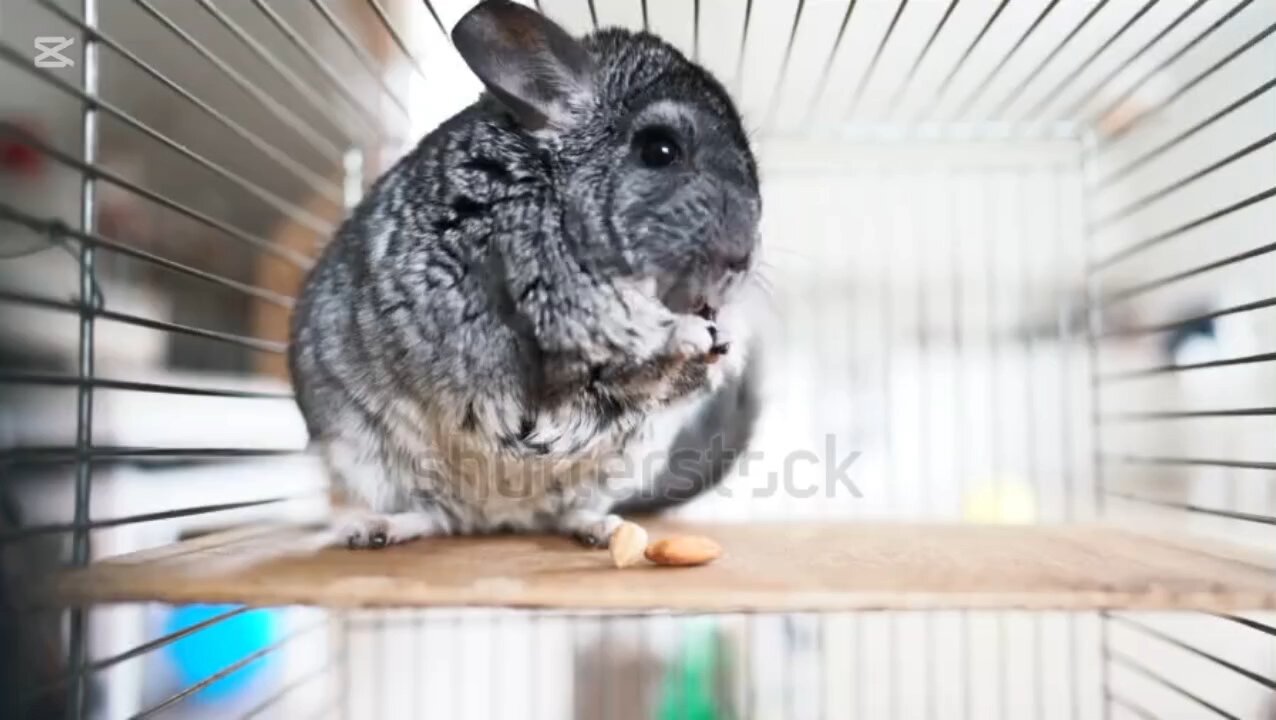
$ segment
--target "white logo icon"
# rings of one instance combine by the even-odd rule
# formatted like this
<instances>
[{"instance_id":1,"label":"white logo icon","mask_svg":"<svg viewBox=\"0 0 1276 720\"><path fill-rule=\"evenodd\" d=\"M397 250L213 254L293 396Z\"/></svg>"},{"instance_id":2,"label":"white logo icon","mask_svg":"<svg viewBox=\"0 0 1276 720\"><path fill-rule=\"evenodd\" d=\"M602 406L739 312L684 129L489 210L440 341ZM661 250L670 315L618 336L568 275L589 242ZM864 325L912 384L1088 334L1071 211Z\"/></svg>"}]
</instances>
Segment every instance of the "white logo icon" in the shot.
<instances>
[{"instance_id":1,"label":"white logo icon","mask_svg":"<svg viewBox=\"0 0 1276 720\"><path fill-rule=\"evenodd\" d=\"M73 60L60 53L74 43L74 38L70 38L54 36L43 36L34 38L34 47L39 53L34 60L35 67L59 69L75 66Z\"/></svg>"}]
</instances>

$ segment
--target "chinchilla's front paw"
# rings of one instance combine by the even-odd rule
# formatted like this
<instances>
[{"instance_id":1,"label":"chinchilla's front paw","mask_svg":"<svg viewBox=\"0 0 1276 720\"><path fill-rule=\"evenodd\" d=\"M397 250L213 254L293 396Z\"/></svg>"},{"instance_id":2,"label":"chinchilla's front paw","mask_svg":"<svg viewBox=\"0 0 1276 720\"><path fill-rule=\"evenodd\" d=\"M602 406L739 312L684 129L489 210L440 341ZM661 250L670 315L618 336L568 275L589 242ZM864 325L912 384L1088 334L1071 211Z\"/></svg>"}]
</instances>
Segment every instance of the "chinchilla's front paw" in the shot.
<instances>
[{"instance_id":1,"label":"chinchilla's front paw","mask_svg":"<svg viewBox=\"0 0 1276 720\"><path fill-rule=\"evenodd\" d=\"M667 348L670 355L687 359L716 359L717 355L726 352L726 346L720 338L720 331L715 322L696 315L682 314L675 316L673 325L670 332Z\"/></svg>"},{"instance_id":2,"label":"chinchilla's front paw","mask_svg":"<svg viewBox=\"0 0 1276 720\"><path fill-rule=\"evenodd\" d=\"M683 358L697 358L707 355L717 343L718 330L714 322L695 315L681 314L674 316L667 343L667 354Z\"/></svg>"},{"instance_id":3,"label":"chinchilla's front paw","mask_svg":"<svg viewBox=\"0 0 1276 720\"><path fill-rule=\"evenodd\" d=\"M727 352L729 345L712 313L673 314L656 299L654 280L637 280L617 283L623 294L628 324L624 339L633 347L628 356L646 360L659 359L695 360L710 363L714 362Z\"/></svg>"}]
</instances>

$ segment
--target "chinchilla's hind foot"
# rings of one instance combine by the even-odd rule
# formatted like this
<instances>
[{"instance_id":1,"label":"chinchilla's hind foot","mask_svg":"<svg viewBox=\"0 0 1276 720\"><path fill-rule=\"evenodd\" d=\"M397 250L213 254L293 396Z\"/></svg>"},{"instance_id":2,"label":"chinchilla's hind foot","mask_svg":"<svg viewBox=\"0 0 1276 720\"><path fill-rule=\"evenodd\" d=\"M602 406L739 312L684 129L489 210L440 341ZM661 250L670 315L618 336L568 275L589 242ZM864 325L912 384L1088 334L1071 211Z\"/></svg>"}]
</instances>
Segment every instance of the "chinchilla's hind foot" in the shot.
<instances>
[{"instance_id":1,"label":"chinchilla's hind foot","mask_svg":"<svg viewBox=\"0 0 1276 720\"><path fill-rule=\"evenodd\" d=\"M348 514L338 519L331 528L330 544L356 549L378 549L436 533L437 529L436 523L429 515L417 512L388 514L362 513Z\"/></svg>"}]
</instances>

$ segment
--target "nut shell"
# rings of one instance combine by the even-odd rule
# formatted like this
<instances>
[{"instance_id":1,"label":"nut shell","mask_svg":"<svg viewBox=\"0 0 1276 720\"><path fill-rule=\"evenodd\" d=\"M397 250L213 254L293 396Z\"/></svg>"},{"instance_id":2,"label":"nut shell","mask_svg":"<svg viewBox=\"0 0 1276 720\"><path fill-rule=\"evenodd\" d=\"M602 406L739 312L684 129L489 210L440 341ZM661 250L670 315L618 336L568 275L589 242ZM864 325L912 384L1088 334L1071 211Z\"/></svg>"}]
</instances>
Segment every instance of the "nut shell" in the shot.
<instances>
[{"instance_id":1,"label":"nut shell","mask_svg":"<svg viewBox=\"0 0 1276 720\"><path fill-rule=\"evenodd\" d=\"M648 532L641 526L628 521L621 523L613 533L609 542L609 550L613 564L618 568L623 568L631 566L637 563L643 558L648 542Z\"/></svg>"}]
</instances>

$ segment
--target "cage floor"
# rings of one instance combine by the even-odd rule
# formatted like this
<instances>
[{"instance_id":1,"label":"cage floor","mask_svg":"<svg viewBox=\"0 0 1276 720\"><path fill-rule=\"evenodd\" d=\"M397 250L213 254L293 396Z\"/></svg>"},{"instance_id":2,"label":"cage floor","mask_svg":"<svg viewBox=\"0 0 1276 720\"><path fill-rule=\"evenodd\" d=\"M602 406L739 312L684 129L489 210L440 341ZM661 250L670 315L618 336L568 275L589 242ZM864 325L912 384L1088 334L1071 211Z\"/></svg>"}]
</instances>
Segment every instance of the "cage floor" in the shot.
<instances>
[{"instance_id":1,"label":"cage floor","mask_svg":"<svg viewBox=\"0 0 1276 720\"><path fill-rule=\"evenodd\" d=\"M1109 608L1180 609L1226 611L1276 609L1276 572L1231 549L1189 547L1175 541L1102 526L1029 526L790 523L719 524L696 526L650 523L653 539L674 532L698 532L721 541L726 554L712 565L693 568L642 566L619 570L610 565L608 552L584 549L566 538L534 536L428 539L380 550L316 549L315 532L297 527L252 527L211 535L165 547L112 558L61 576L54 591L60 601L72 603L115 601L226 602L260 605L304 604L340 607L409 606L494 606L638 611L661 610L718 612L895 609L1024 609L1083 610Z\"/></svg>"}]
</instances>

